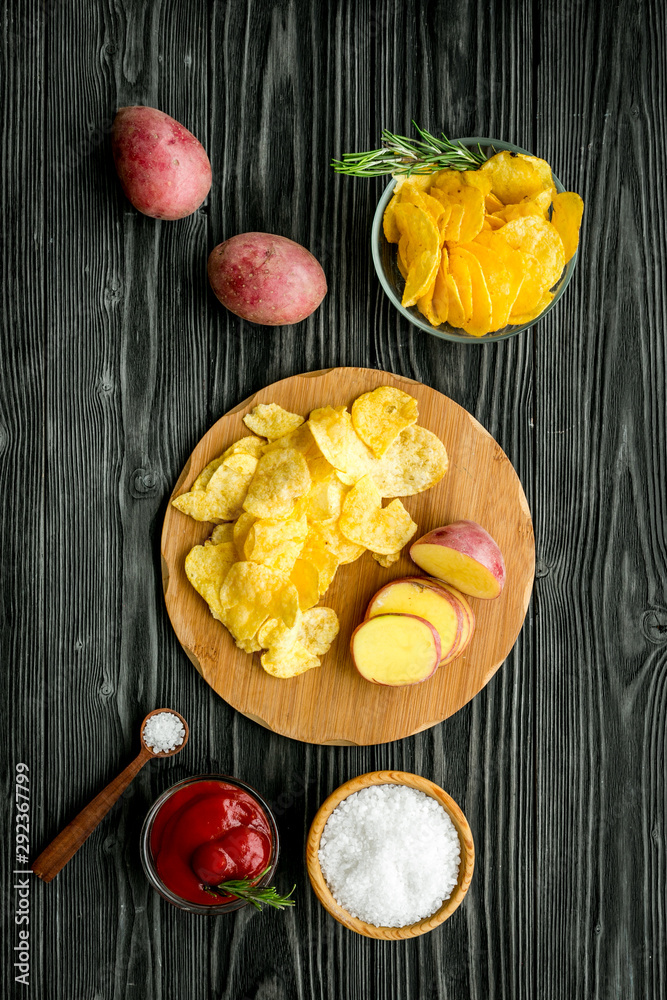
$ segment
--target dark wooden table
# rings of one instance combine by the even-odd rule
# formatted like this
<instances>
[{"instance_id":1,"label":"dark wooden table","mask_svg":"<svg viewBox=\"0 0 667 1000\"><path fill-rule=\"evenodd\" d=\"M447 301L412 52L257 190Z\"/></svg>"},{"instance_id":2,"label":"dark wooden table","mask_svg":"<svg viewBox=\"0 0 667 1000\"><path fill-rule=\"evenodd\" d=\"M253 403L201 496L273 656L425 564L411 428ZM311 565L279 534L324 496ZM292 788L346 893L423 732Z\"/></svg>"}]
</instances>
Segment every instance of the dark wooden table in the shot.
<instances>
[{"instance_id":1,"label":"dark wooden table","mask_svg":"<svg viewBox=\"0 0 667 1000\"><path fill-rule=\"evenodd\" d=\"M2 535L2 695L7 805L2 860L6 982L14 987L14 773L19 761L31 769L31 856L137 752L140 718L158 704L174 705L191 723L191 744L180 759L150 766L53 885L33 882L30 895L30 989L16 984L16 995L62 1000L203 1000L505 998L663 998L667 993L665 851L667 676L666 172L665 11L660 0L505 2L165 2L7 2L2 23L2 389L0 415ZM167 498L192 447L216 418L262 385L287 375L336 365L380 367L424 381L464 405L496 437L518 470L534 514L538 567L533 600L518 645L488 687L454 718L414 738L368 749L311 747L272 734L237 714L209 690L178 645L164 609L158 541ZM327 166L333 155L374 146L383 127L409 131L411 119L452 136L481 134L516 142L547 158L567 187L583 194L586 210L578 269L559 307L528 334L490 346L448 344L419 333L393 311L374 274L369 247L370 221L384 182L340 179ZM322 798L348 777L385 766L416 771L443 785L464 808L476 839L477 868L467 900L446 925L418 940L389 945L360 938L330 920L309 889L303 859L306 831ZM261 788L277 807L284 850L278 885L297 883L297 907L290 912L198 919L169 907L148 885L139 866L138 835L148 805L170 782L209 769L234 774ZM320 310L297 328L263 329L243 323L220 307L208 288L205 263L209 249L228 235L255 229L283 234L308 246L324 263L330 291ZM109 127L118 105L157 105L200 137L211 157L215 182L206 205L185 221L161 224L136 213L122 195L109 151Z\"/></svg>"}]
</instances>

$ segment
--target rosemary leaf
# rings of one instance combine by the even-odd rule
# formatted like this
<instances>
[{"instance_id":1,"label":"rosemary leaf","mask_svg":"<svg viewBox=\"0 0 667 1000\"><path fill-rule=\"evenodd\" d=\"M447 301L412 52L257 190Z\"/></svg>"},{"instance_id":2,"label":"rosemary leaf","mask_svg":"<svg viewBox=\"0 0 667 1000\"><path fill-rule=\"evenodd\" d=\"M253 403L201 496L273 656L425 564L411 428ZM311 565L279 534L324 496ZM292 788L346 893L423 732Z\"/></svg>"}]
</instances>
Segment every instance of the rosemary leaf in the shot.
<instances>
[{"instance_id":1,"label":"rosemary leaf","mask_svg":"<svg viewBox=\"0 0 667 1000\"><path fill-rule=\"evenodd\" d=\"M351 176L364 177L382 176L386 174L401 175L423 174L445 169L464 171L478 168L487 158L478 143L477 150L467 148L459 142L452 142L443 133L440 138L412 122L420 138L413 139L383 130L381 138L382 145L379 149L363 152L343 154L342 160L332 160L331 165L336 172Z\"/></svg>"}]
</instances>

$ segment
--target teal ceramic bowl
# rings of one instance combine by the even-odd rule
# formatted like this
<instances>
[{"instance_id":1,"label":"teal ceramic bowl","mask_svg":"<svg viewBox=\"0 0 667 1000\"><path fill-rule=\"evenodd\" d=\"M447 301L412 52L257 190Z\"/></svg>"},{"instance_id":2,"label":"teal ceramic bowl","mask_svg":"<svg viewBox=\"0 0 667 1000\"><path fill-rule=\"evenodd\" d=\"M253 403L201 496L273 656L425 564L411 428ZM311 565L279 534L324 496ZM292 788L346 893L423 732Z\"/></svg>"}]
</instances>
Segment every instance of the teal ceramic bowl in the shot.
<instances>
[{"instance_id":1,"label":"teal ceramic bowl","mask_svg":"<svg viewBox=\"0 0 667 1000\"><path fill-rule=\"evenodd\" d=\"M415 307L404 308L401 303L404 281L397 266L397 247L386 240L382 225L384 212L392 196L396 181L392 180L385 189L376 209L372 227L371 246L374 265L383 289L399 313L415 326L432 335L445 340L470 344L483 344L506 339L521 333L535 325L557 305L572 277L577 262L578 252L568 261L556 286L552 289L555 293L552 301L539 316L527 324L509 326L481 337L475 337L446 323L436 327L432 326ZM477 148L478 144L487 156L502 150L533 155L523 148L498 140L482 137L468 137L458 140L466 146ZM566 190L554 175L554 183L558 193Z\"/></svg>"}]
</instances>

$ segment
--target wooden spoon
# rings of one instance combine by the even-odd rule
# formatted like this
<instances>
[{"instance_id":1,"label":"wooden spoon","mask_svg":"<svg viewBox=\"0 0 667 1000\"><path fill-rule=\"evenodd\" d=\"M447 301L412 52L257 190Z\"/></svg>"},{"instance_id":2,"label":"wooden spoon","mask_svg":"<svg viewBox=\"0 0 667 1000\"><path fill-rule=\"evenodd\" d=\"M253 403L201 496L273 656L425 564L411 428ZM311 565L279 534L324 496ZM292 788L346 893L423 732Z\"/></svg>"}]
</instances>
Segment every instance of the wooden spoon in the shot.
<instances>
[{"instance_id":1,"label":"wooden spoon","mask_svg":"<svg viewBox=\"0 0 667 1000\"><path fill-rule=\"evenodd\" d=\"M71 859L143 767L150 759L174 756L182 750L188 742L189 732L188 724L178 712L168 708L160 708L154 710L147 715L141 724L140 735L142 749L136 758L113 780L61 831L32 864L32 870L45 882L50 882ZM168 712L176 716L181 722L185 731L183 742L173 750L155 753L145 742L143 733L145 725L150 718L163 712Z\"/></svg>"}]
</instances>

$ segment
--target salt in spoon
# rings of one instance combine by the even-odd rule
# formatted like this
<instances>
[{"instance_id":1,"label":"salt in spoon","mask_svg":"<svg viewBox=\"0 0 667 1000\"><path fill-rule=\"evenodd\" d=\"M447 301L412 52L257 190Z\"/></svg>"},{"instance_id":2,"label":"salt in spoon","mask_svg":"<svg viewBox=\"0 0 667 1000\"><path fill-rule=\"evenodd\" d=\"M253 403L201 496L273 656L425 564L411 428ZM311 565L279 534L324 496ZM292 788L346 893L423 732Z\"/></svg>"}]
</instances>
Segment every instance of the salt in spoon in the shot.
<instances>
[{"instance_id":1,"label":"salt in spoon","mask_svg":"<svg viewBox=\"0 0 667 1000\"><path fill-rule=\"evenodd\" d=\"M142 722L140 732L141 750L137 757L88 804L54 839L32 864L32 870L45 882L50 882L71 859L143 767L149 759L171 757L180 752L187 743L189 735L189 726L180 714L172 709L158 708L149 713ZM171 750L155 752L146 744L144 737L144 729L149 719L163 712L168 712L177 717L183 725L185 731L182 743Z\"/></svg>"}]
</instances>

